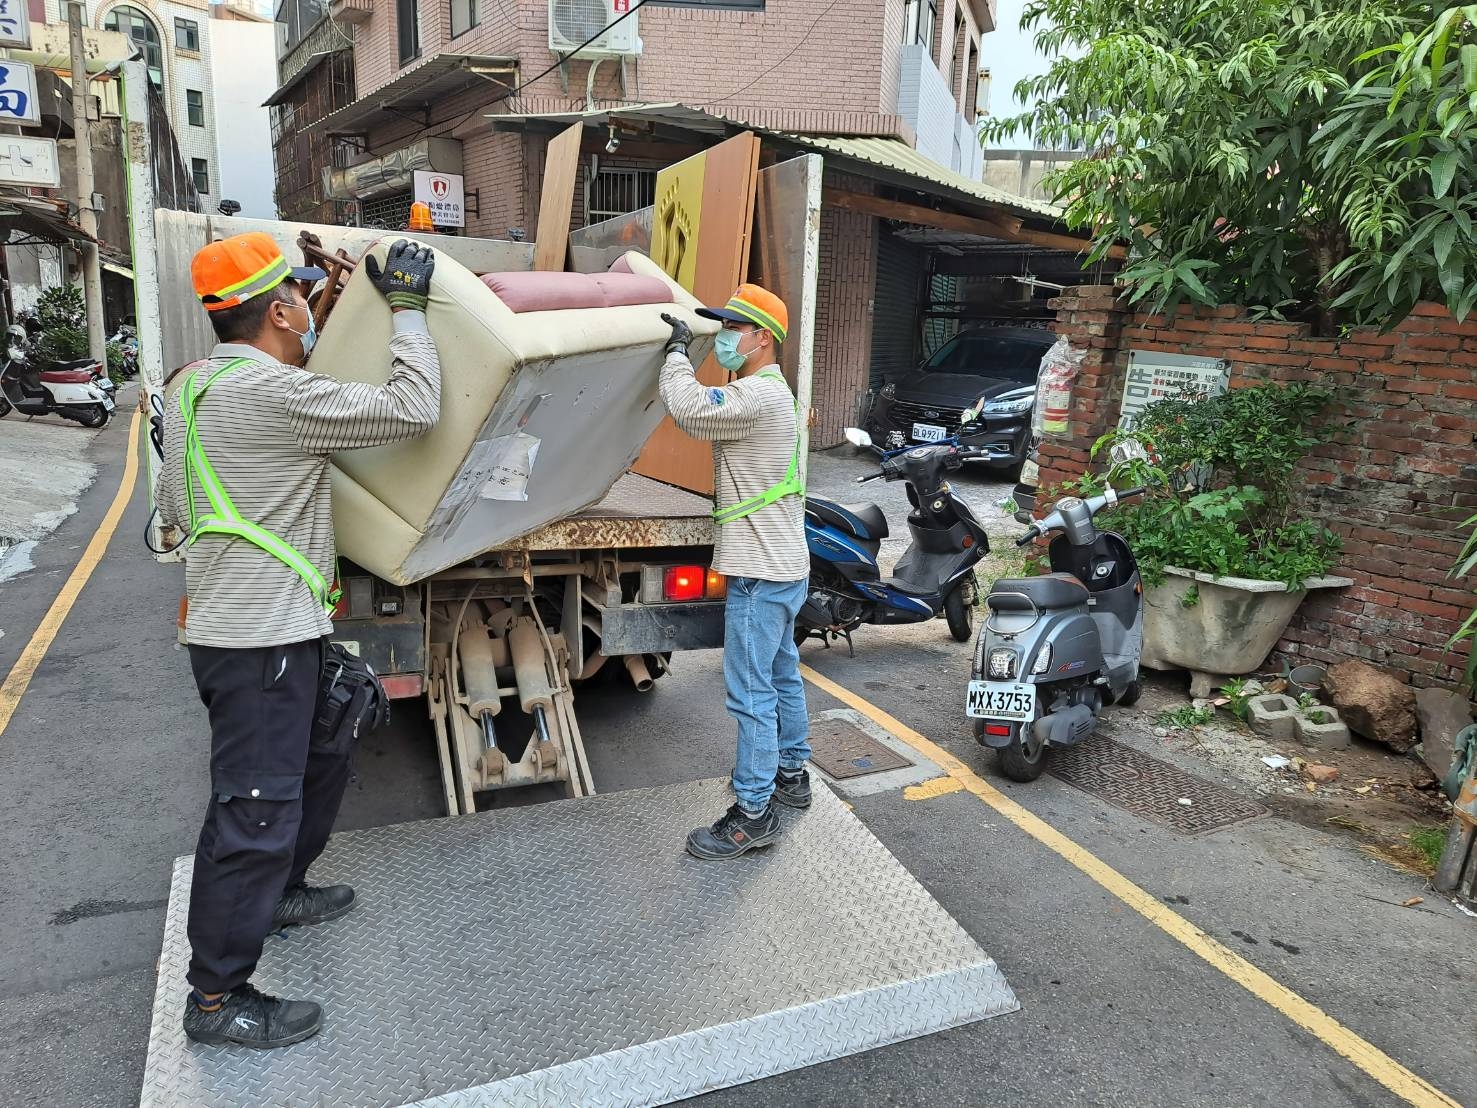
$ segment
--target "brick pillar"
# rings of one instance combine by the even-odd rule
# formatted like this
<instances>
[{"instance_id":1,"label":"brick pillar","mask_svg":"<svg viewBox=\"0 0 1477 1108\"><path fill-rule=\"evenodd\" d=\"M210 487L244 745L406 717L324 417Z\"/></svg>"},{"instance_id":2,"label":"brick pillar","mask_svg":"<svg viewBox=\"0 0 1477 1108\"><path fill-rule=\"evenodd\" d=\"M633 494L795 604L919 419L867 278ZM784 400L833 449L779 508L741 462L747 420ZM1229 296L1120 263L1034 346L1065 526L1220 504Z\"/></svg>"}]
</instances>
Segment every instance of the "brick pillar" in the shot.
<instances>
[{"instance_id":1,"label":"brick pillar","mask_svg":"<svg viewBox=\"0 0 1477 1108\"><path fill-rule=\"evenodd\" d=\"M1068 289L1048 303L1057 313L1055 333L1068 339L1074 348L1085 350L1081 369L1072 389L1068 435L1043 437L1039 453L1040 469L1039 488L1048 489L1081 475L1089 465L1089 453L1094 442L1117 422L1124 370L1120 347L1123 324L1129 308L1112 285L1086 285Z\"/></svg>"}]
</instances>

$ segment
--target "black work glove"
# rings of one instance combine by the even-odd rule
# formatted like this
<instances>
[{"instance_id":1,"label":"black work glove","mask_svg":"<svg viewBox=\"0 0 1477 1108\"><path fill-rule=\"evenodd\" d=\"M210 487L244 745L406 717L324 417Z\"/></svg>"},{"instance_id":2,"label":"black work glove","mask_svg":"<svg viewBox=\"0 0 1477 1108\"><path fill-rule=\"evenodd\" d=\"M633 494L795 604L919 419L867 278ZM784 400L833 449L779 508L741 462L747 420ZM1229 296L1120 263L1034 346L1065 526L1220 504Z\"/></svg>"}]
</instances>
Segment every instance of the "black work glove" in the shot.
<instances>
[{"instance_id":1,"label":"black work glove","mask_svg":"<svg viewBox=\"0 0 1477 1108\"><path fill-rule=\"evenodd\" d=\"M364 263L371 281L386 297L392 309L426 310L431 277L434 269L434 257L431 248L418 245L403 239L394 243L387 252L385 268L383 273L373 256L366 256Z\"/></svg>"},{"instance_id":2,"label":"black work glove","mask_svg":"<svg viewBox=\"0 0 1477 1108\"><path fill-rule=\"evenodd\" d=\"M688 346L694 338L694 334L691 329L684 321L664 312L660 318L672 327L672 335L665 347L667 354L677 350L685 356L688 352Z\"/></svg>"}]
</instances>

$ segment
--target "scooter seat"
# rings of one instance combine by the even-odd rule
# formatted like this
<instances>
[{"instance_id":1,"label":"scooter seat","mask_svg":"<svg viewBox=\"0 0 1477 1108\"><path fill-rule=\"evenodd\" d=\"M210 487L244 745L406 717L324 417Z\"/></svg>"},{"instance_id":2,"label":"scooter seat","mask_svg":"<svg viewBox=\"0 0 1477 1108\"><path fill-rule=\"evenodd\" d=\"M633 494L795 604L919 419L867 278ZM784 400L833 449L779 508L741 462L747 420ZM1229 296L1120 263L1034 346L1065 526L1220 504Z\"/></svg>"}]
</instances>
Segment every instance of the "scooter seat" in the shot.
<instances>
[{"instance_id":1,"label":"scooter seat","mask_svg":"<svg viewBox=\"0 0 1477 1108\"><path fill-rule=\"evenodd\" d=\"M885 514L874 504L848 506L816 498L806 498L806 511L825 524L835 527L846 533L865 540L879 540L889 536L889 530Z\"/></svg>"},{"instance_id":2,"label":"scooter seat","mask_svg":"<svg viewBox=\"0 0 1477 1108\"><path fill-rule=\"evenodd\" d=\"M78 359L50 363L43 372L63 371L89 369L96 367L98 363L91 358L86 357Z\"/></svg>"},{"instance_id":3,"label":"scooter seat","mask_svg":"<svg viewBox=\"0 0 1477 1108\"><path fill-rule=\"evenodd\" d=\"M1035 577L1016 579L1000 579L995 581L986 599L988 606L997 611L1030 611L1033 605L1036 609L1061 609L1087 604L1089 591L1075 576L1063 573L1053 573Z\"/></svg>"}]
</instances>

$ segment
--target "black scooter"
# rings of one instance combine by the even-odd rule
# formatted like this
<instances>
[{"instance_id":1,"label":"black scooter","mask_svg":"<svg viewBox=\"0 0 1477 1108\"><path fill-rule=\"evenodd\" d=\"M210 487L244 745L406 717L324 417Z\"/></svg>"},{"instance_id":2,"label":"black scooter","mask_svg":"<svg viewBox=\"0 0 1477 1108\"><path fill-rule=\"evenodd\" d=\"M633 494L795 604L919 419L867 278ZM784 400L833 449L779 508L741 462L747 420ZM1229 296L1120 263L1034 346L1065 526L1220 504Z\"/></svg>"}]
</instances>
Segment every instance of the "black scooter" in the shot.
<instances>
[{"instance_id":1,"label":"black scooter","mask_svg":"<svg viewBox=\"0 0 1477 1108\"><path fill-rule=\"evenodd\" d=\"M985 452L950 439L934 444L881 452L864 430L848 428L845 435L853 445L875 449L880 456L880 471L857 481L903 480L913 510L907 519L913 540L890 577L882 577L878 560L882 540L890 535L885 515L876 504L846 505L814 496L806 499L805 528L811 559L810 593L796 621L796 642L816 636L828 645L833 638L844 638L852 651L851 630L862 624L896 624L922 622L943 615L956 642L971 638L977 585L972 569L989 550L988 536L966 503L953 493L945 475Z\"/></svg>"}]
</instances>

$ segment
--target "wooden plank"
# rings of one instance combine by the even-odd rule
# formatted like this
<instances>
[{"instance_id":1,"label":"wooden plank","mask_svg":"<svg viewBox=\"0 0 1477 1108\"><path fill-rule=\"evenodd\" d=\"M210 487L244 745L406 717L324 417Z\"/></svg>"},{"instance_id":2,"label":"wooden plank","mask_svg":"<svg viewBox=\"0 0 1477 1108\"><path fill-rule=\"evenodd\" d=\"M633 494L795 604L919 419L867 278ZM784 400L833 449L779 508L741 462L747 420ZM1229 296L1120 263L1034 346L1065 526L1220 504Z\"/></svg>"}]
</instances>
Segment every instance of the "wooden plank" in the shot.
<instances>
[{"instance_id":1,"label":"wooden plank","mask_svg":"<svg viewBox=\"0 0 1477 1108\"><path fill-rule=\"evenodd\" d=\"M723 304L745 278L748 269L760 144L756 135L746 132L658 173L652 237L652 257L685 288L706 304ZM637 473L705 495L712 495L713 467L710 443L681 433L667 418L648 440L633 469ZM698 369L698 379L707 385L722 385L728 376L711 355Z\"/></svg>"},{"instance_id":2,"label":"wooden plank","mask_svg":"<svg viewBox=\"0 0 1477 1108\"><path fill-rule=\"evenodd\" d=\"M831 206L916 225L1041 246L1085 255L1092 246L1088 239L1066 234L1027 228L1019 218L1005 216L993 217L971 216L828 187L824 192L824 202ZM1109 249L1108 257L1121 260L1127 257L1126 247L1115 245Z\"/></svg>"},{"instance_id":3,"label":"wooden plank","mask_svg":"<svg viewBox=\"0 0 1477 1108\"><path fill-rule=\"evenodd\" d=\"M569 127L549 142L546 154L534 256L534 269L540 271L563 271L566 267L568 240L581 147L583 124L578 123Z\"/></svg>"}]
</instances>

